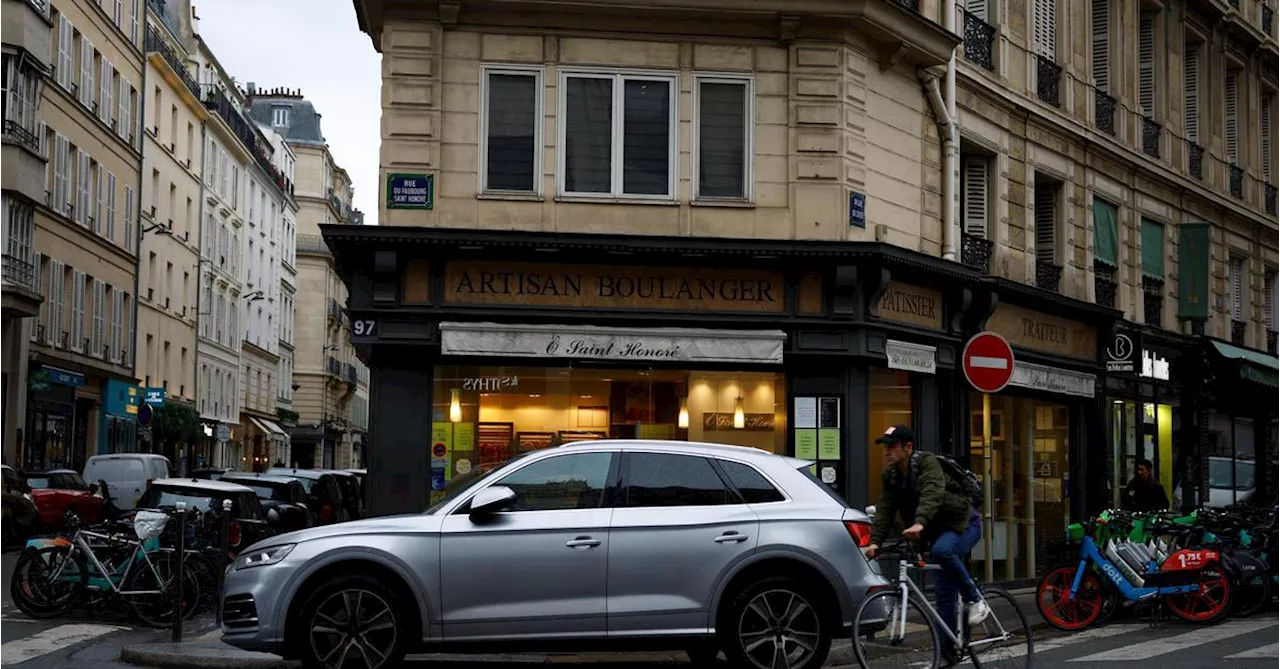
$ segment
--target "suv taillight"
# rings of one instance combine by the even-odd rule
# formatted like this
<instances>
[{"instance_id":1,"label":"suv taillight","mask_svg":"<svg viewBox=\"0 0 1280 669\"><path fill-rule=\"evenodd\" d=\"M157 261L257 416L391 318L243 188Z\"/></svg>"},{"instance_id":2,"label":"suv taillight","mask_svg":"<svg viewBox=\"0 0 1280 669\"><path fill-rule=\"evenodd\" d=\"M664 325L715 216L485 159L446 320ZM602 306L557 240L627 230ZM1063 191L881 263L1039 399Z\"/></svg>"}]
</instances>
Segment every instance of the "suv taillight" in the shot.
<instances>
[{"instance_id":1,"label":"suv taillight","mask_svg":"<svg viewBox=\"0 0 1280 669\"><path fill-rule=\"evenodd\" d=\"M869 523L857 521L845 521L846 528L858 547L865 547L870 545L871 535L871 526Z\"/></svg>"},{"instance_id":2,"label":"suv taillight","mask_svg":"<svg viewBox=\"0 0 1280 669\"><path fill-rule=\"evenodd\" d=\"M240 545L242 538L241 526L239 522L233 521L229 523L228 530L228 542L230 546L237 547Z\"/></svg>"}]
</instances>

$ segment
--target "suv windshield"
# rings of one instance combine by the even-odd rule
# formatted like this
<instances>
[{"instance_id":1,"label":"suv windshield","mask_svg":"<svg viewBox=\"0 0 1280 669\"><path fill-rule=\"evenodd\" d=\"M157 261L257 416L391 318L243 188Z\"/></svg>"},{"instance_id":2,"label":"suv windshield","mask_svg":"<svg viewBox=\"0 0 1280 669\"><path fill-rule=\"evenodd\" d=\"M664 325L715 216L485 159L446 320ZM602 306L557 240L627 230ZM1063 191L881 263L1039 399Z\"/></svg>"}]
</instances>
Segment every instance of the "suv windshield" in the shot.
<instances>
[{"instance_id":1,"label":"suv windshield","mask_svg":"<svg viewBox=\"0 0 1280 669\"><path fill-rule=\"evenodd\" d=\"M152 487L148 488L136 504L137 508L156 509L174 508L178 501L186 502L188 510L196 509L207 514L214 506L217 497L217 508L221 508L221 499L228 498L233 501L232 514L235 518L261 521L264 517L258 498L250 493L237 492L225 493L189 488Z\"/></svg>"},{"instance_id":2,"label":"suv windshield","mask_svg":"<svg viewBox=\"0 0 1280 669\"><path fill-rule=\"evenodd\" d=\"M478 483L486 479L494 472L517 460L527 457L537 451L531 451L499 464L486 464L475 467L461 476L453 478L443 489L444 496L426 510L425 514L433 514L472 488Z\"/></svg>"}]
</instances>

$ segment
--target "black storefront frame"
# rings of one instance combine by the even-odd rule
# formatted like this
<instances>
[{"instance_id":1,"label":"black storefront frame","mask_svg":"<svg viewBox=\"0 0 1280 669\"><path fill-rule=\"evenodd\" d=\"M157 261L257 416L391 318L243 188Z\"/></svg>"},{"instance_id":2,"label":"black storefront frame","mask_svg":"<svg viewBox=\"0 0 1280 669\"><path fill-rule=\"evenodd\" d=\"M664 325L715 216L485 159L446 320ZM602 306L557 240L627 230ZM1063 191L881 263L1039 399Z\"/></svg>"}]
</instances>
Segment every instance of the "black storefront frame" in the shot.
<instances>
[{"instance_id":1,"label":"black storefront frame","mask_svg":"<svg viewBox=\"0 0 1280 669\"><path fill-rule=\"evenodd\" d=\"M934 448L954 453L961 447L963 379L952 369L964 340L990 314L998 287L971 268L884 243L751 240L509 232L417 228L324 226L323 231L349 293L348 313L353 323L378 323L376 335L353 333L352 340L370 368L370 441L378 445L367 452L370 474L369 505L374 513L417 511L427 506L429 477L413 473L430 471L429 453L396 435L430 435L432 413L420 409L431 402L435 364L449 364L438 355L440 321L483 321L513 324L583 324L642 328L683 324L689 313L608 309L508 307L449 304L442 302L445 261L472 260L598 265L603 257L619 265L685 267L711 272L721 269L764 269L783 273L787 285L783 313L697 313L698 327L729 330L780 329L787 333L783 366L787 374L788 416L796 394L833 394L843 396L841 445L845 481L867 481L868 369L887 366L882 343L890 338L937 347L938 363L934 376L913 382L913 423L935 442ZM892 280L937 290L944 305L941 332L879 319L877 302ZM425 303L403 304L403 279L409 260L424 260L430 269L430 297ZM800 312L799 292L805 273L820 273L822 313ZM1080 304L1062 296L1045 294L1031 300L1042 310L1055 311L1055 303ZM868 501L854 492L848 495L855 504ZM794 450L793 435L788 435L788 449Z\"/></svg>"}]
</instances>

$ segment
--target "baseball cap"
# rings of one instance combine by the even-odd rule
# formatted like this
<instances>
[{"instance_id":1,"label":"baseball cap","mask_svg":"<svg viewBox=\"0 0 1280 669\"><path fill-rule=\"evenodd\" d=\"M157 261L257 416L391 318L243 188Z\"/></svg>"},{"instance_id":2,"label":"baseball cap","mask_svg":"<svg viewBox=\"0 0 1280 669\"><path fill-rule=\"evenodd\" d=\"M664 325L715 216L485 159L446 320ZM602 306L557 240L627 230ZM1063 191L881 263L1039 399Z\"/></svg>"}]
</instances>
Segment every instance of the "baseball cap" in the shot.
<instances>
[{"instance_id":1,"label":"baseball cap","mask_svg":"<svg viewBox=\"0 0 1280 669\"><path fill-rule=\"evenodd\" d=\"M875 440L876 444L892 445L910 442L914 444L915 440L914 432L908 426L902 425L897 425L889 428L880 437Z\"/></svg>"}]
</instances>

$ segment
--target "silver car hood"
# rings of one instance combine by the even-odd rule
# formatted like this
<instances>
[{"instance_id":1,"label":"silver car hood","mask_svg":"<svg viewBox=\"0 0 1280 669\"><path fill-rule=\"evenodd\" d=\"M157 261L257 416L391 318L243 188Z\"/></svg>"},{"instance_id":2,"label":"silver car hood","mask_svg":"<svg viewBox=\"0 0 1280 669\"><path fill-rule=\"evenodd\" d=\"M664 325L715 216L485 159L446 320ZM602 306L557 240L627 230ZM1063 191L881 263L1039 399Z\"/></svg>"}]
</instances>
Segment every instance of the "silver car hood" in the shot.
<instances>
[{"instance_id":1,"label":"silver car hood","mask_svg":"<svg viewBox=\"0 0 1280 669\"><path fill-rule=\"evenodd\" d=\"M362 534L384 534L421 533L439 525L439 520L428 515L418 514L405 514L344 522L310 528L273 536L258 543L262 545L270 545L289 544L338 536L348 536Z\"/></svg>"}]
</instances>

